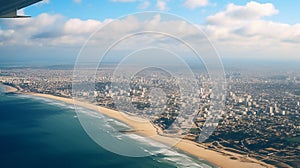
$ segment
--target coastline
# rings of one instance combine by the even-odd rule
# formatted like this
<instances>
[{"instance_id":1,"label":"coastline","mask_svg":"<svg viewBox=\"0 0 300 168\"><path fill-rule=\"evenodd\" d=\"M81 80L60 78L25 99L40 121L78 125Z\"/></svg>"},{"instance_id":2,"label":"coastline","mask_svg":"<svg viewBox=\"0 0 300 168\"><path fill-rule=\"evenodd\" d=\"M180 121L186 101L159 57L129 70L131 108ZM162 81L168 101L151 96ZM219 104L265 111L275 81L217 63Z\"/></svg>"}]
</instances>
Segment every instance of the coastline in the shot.
<instances>
[{"instance_id":1,"label":"coastline","mask_svg":"<svg viewBox=\"0 0 300 168\"><path fill-rule=\"evenodd\" d=\"M18 89L14 87L8 85L2 84L0 85L4 86L4 89L5 93L14 93L18 91Z\"/></svg>"},{"instance_id":2,"label":"coastline","mask_svg":"<svg viewBox=\"0 0 300 168\"><path fill-rule=\"evenodd\" d=\"M114 110L103 107L98 106L93 104L81 101L76 101L70 98L66 98L47 94L31 93L24 93L26 94L38 97L46 98L61 101L70 104L75 104L82 107L99 112L109 117L120 121L130 126L136 134L140 134L160 142L168 145L172 145L176 144L174 147L186 153L198 158L209 162L216 166L220 167L229 168L246 168L251 167L255 168L260 167L275 167L268 164L258 160L239 154L223 150L217 151L212 150L207 148L205 145L188 140L184 139L180 140L170 137L160 136L159 133L161 130L154 126L152 123L143 121L137 122L135 116L133 120L133 118L124 113Z\"/></svg>"}]
</instances>

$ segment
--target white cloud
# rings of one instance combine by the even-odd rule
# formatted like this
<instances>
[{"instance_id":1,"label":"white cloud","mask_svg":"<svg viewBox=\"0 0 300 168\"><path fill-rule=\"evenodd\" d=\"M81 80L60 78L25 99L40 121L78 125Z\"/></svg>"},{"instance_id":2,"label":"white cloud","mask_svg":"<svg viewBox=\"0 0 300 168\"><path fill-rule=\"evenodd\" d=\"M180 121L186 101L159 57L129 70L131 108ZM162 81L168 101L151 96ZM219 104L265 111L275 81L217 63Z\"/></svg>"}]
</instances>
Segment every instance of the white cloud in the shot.
<instances>
[{"instance_id":1,"label":"white cloud","mask_svg":"<svg viewBox=\"0 0 300 168\"><path fill-rule=\"evenodd\" d=\"M259 33L265 32L264 25L268 27L271 25L277 25L277 23L273 23L270 21L266 21L262 18L266 16L271 16L279 12L274 6L274 5L270 3L262 4L255 2L251 1L244 6L240 6L233 4L229 4L225 10L215 14L216 15L208 16L207 19L208 29L216 29L215 32L222 36L227 35L231 33L238 34L240 35L244 33L249 32L249 33L255 29L256 34L261 34ZM272 30L276 30L276 28Z\"/></svg>"},{"instance_id":2,"label":"white cloud","mask_svg":"<svg viewBox=\"0 0 300 168\"><path fill-rule=\"evenodd\" d=\"M2 20L1 23L5 29L1 30L0 28L0 43L5 43L5 45L13 45L17 44L26 45L52 45L56 46L64 44L65 45L82 44L89 36L92 33L98 29L109 20L105 20L104 22L93 20L67 19L60 15L56 15L42 14L37 17L13 20ZM7 38L9 34L11 38Z\"/></svg>"},{"instance_id":3,"label":"white cloud","mask_svg":"<svg viewBox=\"0 0 300 168\"><path fill-rule=\"evenodd\" d=\"M159 10L163 11L167 10L167 3L165 1L161 0L157 0L156 6Z\"/></svg>"},{"instance_id":4,"label":"white cloud","mask_svg":"<svg viewBox=\"0 0 300 168\"><path fill-rule=\"evenodd\" d=\"M195 25L206 33L209 39L213 41L222 56L253 57L263 58L271 57L290 57L297 58L300 51L300 24L293 25L265 20L264 17L275 15L279 12L273 5L269 3L263 4L255 2L249 2L243 6L239 5L229 4L226 9L208 17L206 25ZM17 44L22 45L34 46L38 45L67 46L82 45L88 39L89 35L100 28L112 20L108 19L103 21L91 20L83 20L76 18L68 19L60 15L41 14L41 15L29 19L5 20L0 20L0 45L12 46ZM112 22L110 29L104 29L101 36L109 39L123 33L126 34L133 32L145 30L154 30L167 32L195 40L201 45L202 40L196 37L195 32L190 25L182 21L172 20L165 21L161 15L157 15L147 22L141 18L130 16L124 20ZM168 45L168 43L164 44L164 40L162 37L161 45ZM137 45L135 44L126 44L124 47L128 45ZM104 43L106 39L100 39ZM140 43L144 43L141 39ZM116 33L111 34L112 31Z\"/></svg>"},{"instance_id":5,"label":"white cloud","mask_svg":"<svg viewBox=\"0 0 300 168\"><path fill-rule=\"evenodd\" d=\"M209 2L208 0L186 0L184 4L184 6L188 7L186 8L194 9L200 7L206 6L210 3Z\"/></svg>"},{"instance_id":6,"label":"white cloud","mask_svg":"<svg viewBox=\"0 0 300 168\"><path fill-rule=\"evenodd\" d=\"M15 31L10 29L8 30L0 30L0 45L4 45L5 42L10 40L13 36L15 32Z\"/></svg>"},{"instance_id":7,"label":"white cloud","mask_svg":"<svg viewBox=\"0 0 300 168\"><path fill-rule=\"evenodd\" d=\"M74 34L72 35L79 34L89 34L95 31L102 26L102 23L98 21L94 20L85 20L85 21L75 18L76 19L71 19L65 22L63 26L63 32L66 34Z\"/></svg>"},{"instance_id":8,"label":"white cloud","mask_svg":"<svg viewBox=\"0 0 300 168\"><path fill-rule=\"evenodd\" d=\"M275 8L273 4L270 3L262 4L252 1L243 6L239 6L234 4L229 4L226 9L227 10L218 13L214 15L208 17L207 20L209 24L214 24L227 25L231 26L236 24L240 24L240 22L248 22L252 20L255 20L260 19L265 16L271 16L280 12Z\"/></svg>"},{"instance_id":9,"label":"white cloud","mask_svg":"<svg viewBox=\"0 0 300 168\"><path fill-rule=\"evenodd\" d=\"M255 57L268 57L281 55L285 52L288 51L290 57L296 57L299 51L294 49L299 41L300 43L300 24L293 25L282 23L265 20L264 17L271 16L279 13L272 3L267 3L263 4L252 1L243 6L233 4L229 4L225 10L208 17L207 18L207 25L203 28L208 35L217 45L217 47L225 53L232 53L226 55L237 56L250 56L251 54Z\"/></svg>"}]
</instances>

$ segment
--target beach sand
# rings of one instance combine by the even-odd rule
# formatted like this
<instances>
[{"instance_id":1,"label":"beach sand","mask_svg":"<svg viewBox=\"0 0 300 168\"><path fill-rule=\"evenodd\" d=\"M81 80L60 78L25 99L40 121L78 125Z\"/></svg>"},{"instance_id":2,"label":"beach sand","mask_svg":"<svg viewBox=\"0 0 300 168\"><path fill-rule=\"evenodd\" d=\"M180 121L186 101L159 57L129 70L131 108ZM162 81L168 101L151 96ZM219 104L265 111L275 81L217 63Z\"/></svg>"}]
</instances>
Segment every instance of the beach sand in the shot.
<instances>
[{"instance_id":1,"label":"beach sand","mask_svg":"<svg viewBox=\"0 0 300 168\"><path fill-rule=\"evenodd\" d=\"M137 121L137 118L132 118L126 114L121 112L98 106L93 104L80 101L74 101L73 99L60 97L46 94L28 93L31 95L51 99L58 100L66 103L73 104L89 109L97 111L114 119L116 119L128 125L132 128L135 133L145 136L168 145L174 146L180 150L186 153L207 161L219 167L230 168L248 168L271 167L275 167L260 161L246 156L231 152L223 150L219 152L206 148L203 144L197 143L189 140L183 139L179 140L179 139L169 137L161 136L158 134L161 130L155 127L152 123L143 121Z\"/></svg>"},{"instance_id":2,"label":"beach sand","mask_svg":"<svg viewBox=\"0 0 300 168\"><path fill-rule=\"evenodd\" d=\"M13 93L18 91L18 89L7 85L4 85L5 89L5 92L8 93Z\"/></svg>"}]
</instances>

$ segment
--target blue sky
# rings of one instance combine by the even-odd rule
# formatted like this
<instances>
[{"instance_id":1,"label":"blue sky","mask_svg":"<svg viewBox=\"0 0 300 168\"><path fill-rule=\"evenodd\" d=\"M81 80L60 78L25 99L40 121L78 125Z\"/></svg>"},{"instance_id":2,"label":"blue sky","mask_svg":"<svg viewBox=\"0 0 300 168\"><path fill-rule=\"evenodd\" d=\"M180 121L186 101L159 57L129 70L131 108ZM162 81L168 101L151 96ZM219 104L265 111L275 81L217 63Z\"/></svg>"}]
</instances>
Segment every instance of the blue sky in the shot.
<instances>
[{"instance_id":1,"label":"blue sky","mask_svg":"<svg viewBox=\"0 0 300 168\"><path fill-rule=\"evenodd\" d=\"M204 32L223 58L255 59L274 60L300 60L298 53L300 53L300 13L299 11L300 1L291 1L276 0L272 1L258 0L254 1L240 0L175 0L75 0L48 0L31 6L19 11L19 13L32 16L31 18L19 19L0 19L0 48L1 56L0 58L1 62L31 60L69 60L74 61L82 46L91 34L108 23L123 16L137 12L152 11L165 12L177 15L184 18L196 26ZM111 29L117 32L107 32L107 39L112 34L127 31L129 33L141 26L141 23L132 23L131 27L127 25L117 25L119 26ZM162 25L165 21L153 18L157 27ZM170 25L163 26L171 32L177 28ZM184 34L193 37L193 35L186 27Z\"/></svg>"},{"instance_id":2,"label":"blue sky","mask_svg":"<svg viewBox=\"0 0 300 168\"><path fill-rule=\"evenodd\" d=\"M32 16L36 16L42 13L56 14L60 14L69 18L91 19L102 20L109 18L118 18L125 15L137 12L148 11L164 11L172 13L183 17L195 23L204 23L206 17L224 9L225 9L228 4L233 3L237 5L244 5L250 1L244 0L220 0L218 1L214 0L210 0L207 5L197 7L193 9L188 8L184 5L185 1L183 0L166 0L166 10L161 10L157 8L157 0L148 0L149 4L147 8L142 8L143 0L134 0L127 2L115 2L112 0L80 0L82 1L66 0L63 1L59 0L49 0L49 2L42 5L41 4L28 7L25 9L25 13ZM279 14L269 17L267 19L284 23L295 24L300 22L299 11L300 1L295 0L282 1L284 0L275 0L271 1L265 0L258 0L255 2L264 3L271 3L280 11Z\"/></svg>"}]
</instances>

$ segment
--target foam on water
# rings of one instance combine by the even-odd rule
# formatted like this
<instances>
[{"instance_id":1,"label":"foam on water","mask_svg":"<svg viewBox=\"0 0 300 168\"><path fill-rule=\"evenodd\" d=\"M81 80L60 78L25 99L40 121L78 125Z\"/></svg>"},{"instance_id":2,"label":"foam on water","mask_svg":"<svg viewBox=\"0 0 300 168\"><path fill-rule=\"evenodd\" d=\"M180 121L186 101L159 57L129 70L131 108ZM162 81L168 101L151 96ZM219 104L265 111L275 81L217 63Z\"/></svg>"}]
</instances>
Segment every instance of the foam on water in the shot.
<instances>
[{"instance_id":1,"label":"foam on water","mask_svg":"<svg viewBox=\"0 0 300 168\"><path fill-rule=\"evenodd\" d=\"M145 146L155 147L163 150L169 147L163 144L148 138L141 136L140 136L136 134L123 134L124 137L127 137L135 140L142 144L147 145Z\"/></svg>"},{"instance_id":2,"label":"foam on water","mask_svg":"<svg viewBox=\"0 0 300 168\"><path fill-rule=\"evenodd\" d=\"M186 168L187 167L194 167L203 168L214 167L204 163L200 160L179 152L161 143L145 137L138 135L130 133L123 134L118 131L121 129L127 129L131 128L124 123L119 121L108 117L98 112L81 107L76 107L76 111L78 114L82 114L93 119L92 122L95 121L93 124L103 133L108 134L105 136L110 136L114 138L119 141L128 141L128 139L139 145L144 152L148 153L153 156L155 161L161 162L165 162L170 163L170 162L178 167ZM63 102L46 98L37 97L29 95L20 95L20 97L29 98L35 99L51 105L59 106L65 108L71 109L75 110L74 106ZM155 154L160 154L164 157L159 157ZM96 120L100 118L102 120Z\"/></svg>"},{"instance_id":3,"label":"foam on water","mask_svg":"<svg viewBox=\"0 0 300 168\"><path fill-rule=\"evenodd\" d=\"M55 100L46 98L40 97L30 95L26 95L22 94L17 96L24 98L29 98L33 99L38 100L51 105L58 106L65 108L71 109L75 109L74 105L62 102L62 101Z\"/></svg>"},{"instance_id":4,"label":"foam on water","mask_svg":"<svg viewBox=\"0 0 300 168\"><path fill-rule=\"evenodd\" d=\"M163 144L153 140L134 134L122 134L124 135L119 135L118 138L127 137L137 141L142 144L146 146L147 146L147 148L151 147L152 151L150 151L146 149L144 149L144 151L152 155L157 154L161 154L165 156L156 160L160 162L171 162L177 166L177 167L181 167L183 168L187 167L204 168L208 168L213 166L211 166L201 162L201 160L197 161L196 159L189 156L185 154L180 153L173 149ZM153 149L157 149L154 152Z\"/></svg>"}]
</instances>

